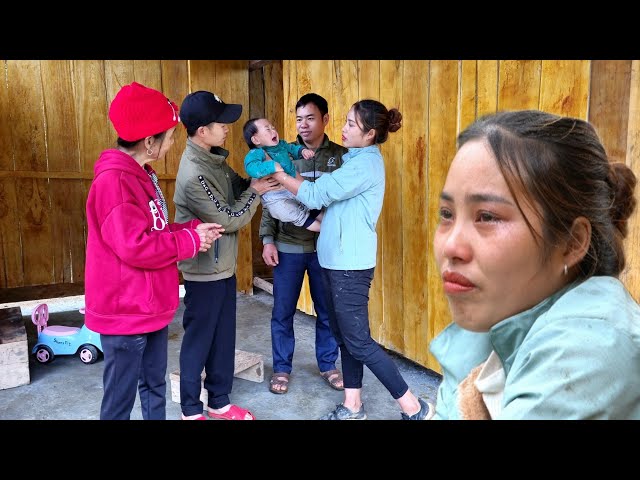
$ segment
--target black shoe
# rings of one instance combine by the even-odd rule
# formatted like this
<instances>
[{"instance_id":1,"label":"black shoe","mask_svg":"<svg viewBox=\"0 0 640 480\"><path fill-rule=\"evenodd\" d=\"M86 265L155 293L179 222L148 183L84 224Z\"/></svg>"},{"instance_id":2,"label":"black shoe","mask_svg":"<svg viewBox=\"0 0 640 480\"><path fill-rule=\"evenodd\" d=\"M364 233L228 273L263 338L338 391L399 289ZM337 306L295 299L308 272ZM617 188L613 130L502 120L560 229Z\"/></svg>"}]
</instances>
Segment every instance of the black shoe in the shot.
<instances>
[{"instance_id":1,"label":"black shoe","mask_svg":"<svg viewBox=\"0 0 640 480\"><path fill-rule=\"evenodd\" d=\"M342 404L337 404L335 410L324 416L319 419L322 420L366 420L367 416L364 410L364 405L362 404L358 412L354 412L349 409Z\"/></svg>"},{"instance_id":2,"label":"black shoe","mask_svg":"<svg viewBox=\"0 0 640 480\"><path fill-rule=\"evenodd\" d=\"M402 420L428 420L432 418L435 413L435 407L430 403L426 402L420 398L418 398L421 407L419 411L415 414L410 416L403 412L401 414Z\"/></svg>"}]
</instances>

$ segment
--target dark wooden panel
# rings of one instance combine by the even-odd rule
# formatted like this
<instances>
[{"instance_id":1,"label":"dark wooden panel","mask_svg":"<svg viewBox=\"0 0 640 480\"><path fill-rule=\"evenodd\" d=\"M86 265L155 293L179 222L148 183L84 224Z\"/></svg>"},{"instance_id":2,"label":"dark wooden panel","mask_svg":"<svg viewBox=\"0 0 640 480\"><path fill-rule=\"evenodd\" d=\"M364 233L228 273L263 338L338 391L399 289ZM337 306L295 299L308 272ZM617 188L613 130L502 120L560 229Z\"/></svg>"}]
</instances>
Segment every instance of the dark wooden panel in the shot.
<instances>
[{"instance_id":1,"label":"dark wooden panel","mask_svg":"<svg viewBox=\"0 0 640 480\"><path fill-rule=\"evenodd\" d=\"M631 74L632 60L593 60L591 64L591 82L589 102L589 121L595 126L611 160L624 162L627 156L627 144L629 119L629 94L631 86Z\"/></svg>"},{"instance_id":2,"label":"dark wooden panel","mask_svg":"<svg viewBox=\"0 0 640 480\"><path fill-rule=\"evenodd\" d=\"M0 287L4 288L20 286L24 284L24 270L21 241L20 236L20 215L17 204L16 178L5 178L0 180Z\"/></svg>"},{"instance_id":3,"label":"dark wooden panel","mask_svg":"<svg viewBox=\"0 0 640 480\"><path fill-rule=\"evenodd\" d=\"M162 60L162 79L163 91L167 97L176 103L180 107L184 99L189 92L188 77L188 65L186 60ZM174 133L174 144L166 156L166 173L175 177L177 173L181 156L185 146L187 137L186 130L181 122L177 127ZM172 197L167 199L172 203Z\"/></svg>"},{"instance_id":4,"label":"dark wooden panel","mask_svg":"<svg viewBox=\"0 0 640 480\"><path fill-rule=\"evenodd\" d=\"M40 179L17 179L18 214L20 221L20 225L22 248L22 259L24 266L24 285L36 285L54 283L53 268L51 214L49 204L49 199L47 181Z\"/></svg>"},{"instance_id":5,"label":"dark wooden panel","mask_svg":"<svg viewBox=\"0 0 640 480\"><path fill-rule=\"evenodd\" d=\"M73 62L73 80L75 87L75 101L77 120L79 157L82 171L93 175L93 169L96 161L103 150L114 146L113 141L115 134L108 117L108 109L104 62L100 60L95 61L82 60Z\"/></svg>"},{"instance_id":6,"label":"dark wooden panel","mask_svg":"<svg viewBox=\"0 0 640 480\"><path fill-rule=\"evenodd\" d=\"M85 216L84 188L82 180L50 180L51 214L51 227L52 235L50 241L53 257L53 271L55 283L63 283L84 282L85 253L84 232L86 228Z\"/></svg>"},{"instance_id":7,"label":"dark wooden panel","mask_svg":"<svg viewBox=\"0 0 640 480\"><path fill-rule=\"evenodd\" d=\"M15 169L15 153L12 129L12 113L18 112L10 103L8 88L7 82L3 81L0 84L0 137L2 140L2 148L0 148L0 170L11 171ZM7 60L1 60L0 64L3 74L7 68Z\"/></svg>"},{"instance_id":8,"label":"dark wooden panel","mask_svg":"<svg viewBox=\"0 0 640 480\"><path fill-rule=\"evenodd\" d=\"M48 171L80 171L78 131L71 71L71 60L50 60L41 62L41 70L44 96L45 118L46 116Z\"/></svg>"},{"instance_id":9,"label":"dark wooden panel","mask_svg":"<svg viewBox=\"0 0 640 480\"><path fill-rule=\"evenodd\" d=\"M13 113L11 117L12 134L15 151L15 165L17 170L47 171L43 109L43 99L40 66L40 61L20 61L9 61L7 65L7 79L9 104Z\"/></svg>"}]
</instances>

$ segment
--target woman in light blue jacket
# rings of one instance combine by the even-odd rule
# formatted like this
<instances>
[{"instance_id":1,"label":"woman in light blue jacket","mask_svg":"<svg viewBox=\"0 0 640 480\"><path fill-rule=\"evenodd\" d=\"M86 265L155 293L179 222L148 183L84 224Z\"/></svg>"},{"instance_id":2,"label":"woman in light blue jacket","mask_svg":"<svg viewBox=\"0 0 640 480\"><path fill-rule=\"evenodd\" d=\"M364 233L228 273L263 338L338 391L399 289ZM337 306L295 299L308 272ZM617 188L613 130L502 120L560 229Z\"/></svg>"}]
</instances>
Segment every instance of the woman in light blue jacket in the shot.
<instances>
[{"instance_id":1,"label":"woman in light blue jacket","mask_svg":"<svg viewBox=\"0 0 640 480\"><path fill-rule=\"evenodd\" d=\"M623 240L627 233L627 222L636 205L634 194L636 175L623 163L611 163L592 125L582 120L532 110L500 113L481 118L458 136L458 152L451 164L440 198L440 221L434 239L434 251L453 320L431 343L430 348L445 372L438 392L436 419L640 419L640 308L618 279L625 266Z\"/></svg>"},{"instance_id":2,"label":"woman in light blue jacket","mask_svg":"<svg viewBox=\"0 0 640 480\"><path fill-rule=\"evenodd\" d=\"M350 108L342 133L342 144L350 150L343 156L343 167L333 172L324 174L314 182L304 181L301 176L291 177L279 168L274 177L300 201L312 209L326 208L317 245L319 263L322 267L327 288L330 324L340 348L343 369L345 400L322 419L331 420L363 420L367 418L361 399L361 393L364 364L368 367L398 402L402 411L401 418L408 420L421 420L430 418L434 411L433 406L415 396L409 389L394 362L371 337L368 316L369 291L374 272L377 245L376 224L382 208L385 185L384 161L378 146L387 140L389 132L396 132L401 126L402 115L396 108L389 110L376 100L360 100Z\"/></svg>"}]
</instances>

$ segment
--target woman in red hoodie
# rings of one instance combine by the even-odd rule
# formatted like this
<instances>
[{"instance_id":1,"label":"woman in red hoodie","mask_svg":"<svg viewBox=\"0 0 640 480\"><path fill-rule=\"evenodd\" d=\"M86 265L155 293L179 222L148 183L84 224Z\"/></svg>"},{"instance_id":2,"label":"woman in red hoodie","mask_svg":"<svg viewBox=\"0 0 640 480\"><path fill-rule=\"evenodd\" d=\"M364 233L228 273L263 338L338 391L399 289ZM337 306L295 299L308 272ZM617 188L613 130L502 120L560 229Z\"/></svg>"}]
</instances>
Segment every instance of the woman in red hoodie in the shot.
<instances>
[{"instance_id":1,"label":"woman in red hoodie","mask_svg":"<svg viewBox=\"0 0 640 480\"><path fill-rule=\"evenodd\" d=\"M158 91L134 82L121 88L110 105L109 117L118 135L116 148L103 151L94 167L94 177L88 196L86 208L88 231L85 280L86 326L100 334L104 357L103 395L100 419L129 419L138 390L140 396L142 415L145 420L166 419L166 381L168 328L179 305L177 261L193 257L209 249L224 229L218 224L201 222L196 219L183 224L169 223L166 202L158 183L157 175L148 163L163 157L174 143L173 134L179 121L178 106Z\"/></svg>"}]
</instances>

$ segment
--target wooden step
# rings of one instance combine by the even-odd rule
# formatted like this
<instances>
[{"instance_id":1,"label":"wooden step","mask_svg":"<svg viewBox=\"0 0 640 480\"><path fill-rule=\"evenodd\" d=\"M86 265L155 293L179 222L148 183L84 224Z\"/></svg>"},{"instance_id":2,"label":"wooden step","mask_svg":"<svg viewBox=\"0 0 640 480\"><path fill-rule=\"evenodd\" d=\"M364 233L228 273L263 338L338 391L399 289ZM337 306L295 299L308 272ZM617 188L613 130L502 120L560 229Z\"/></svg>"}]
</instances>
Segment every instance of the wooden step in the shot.
<instances>
[{"instance_id":1,"label":"wooden step","mask_svg":"<svg viewBox=\"0 0 640 480\"><path fill-rule=\"evenodd\" d=\"M30 383L29 364L29 354L26 331L20 307L0 308L0 390L24 385Z\"/></svg>"},{"instance_id":2,"label":"wooden step","mask_svg":"<svg viewBox=\"0 0 640 480\"><path fill-rule=\"evenodd\" d=\"M260 383L264 380L264 361L262 355L236 349L235 353L234 376L238 378ZM180 403L180 371L177 370L170 374L172 402ZM201 390L200 400L206 405L208 398L208 392L203 386ZM201 377L204 379L205 374L203 370Z\"/></svg>"}]
</instances>

